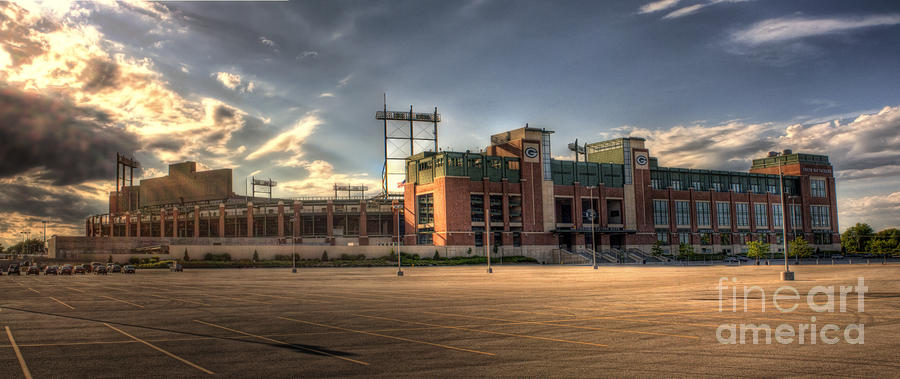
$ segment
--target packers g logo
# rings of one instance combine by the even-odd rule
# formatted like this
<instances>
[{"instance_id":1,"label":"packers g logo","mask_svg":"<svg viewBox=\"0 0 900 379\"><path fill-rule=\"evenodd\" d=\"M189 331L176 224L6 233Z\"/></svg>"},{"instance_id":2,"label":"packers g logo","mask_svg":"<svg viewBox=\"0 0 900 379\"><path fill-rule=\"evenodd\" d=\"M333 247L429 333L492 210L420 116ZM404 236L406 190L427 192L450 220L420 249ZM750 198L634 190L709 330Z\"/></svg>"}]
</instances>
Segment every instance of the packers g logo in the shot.
<instances>
[{"instance_id":1,"label":"packers g logo","mask_svg":"<svg viewBox=\"0 0 900 379\"><path fill-rule=\"evenodd\" d=\"M524 151L524 155L529 158L536 158L538 155L538 150L533 147L526 147Z\"/></svg>"},{"instance_id":2,"label":"packers g logo","mask_svg":"<svg viewBox=\"0 0 900 379\"><path fill-rule=\"evenodd\" d=\"M648 162L648 160L646 156L642 155L638 155L635 159L635 160L637 164L642 166L647 164Z\"/></svg>"}]
</instances>

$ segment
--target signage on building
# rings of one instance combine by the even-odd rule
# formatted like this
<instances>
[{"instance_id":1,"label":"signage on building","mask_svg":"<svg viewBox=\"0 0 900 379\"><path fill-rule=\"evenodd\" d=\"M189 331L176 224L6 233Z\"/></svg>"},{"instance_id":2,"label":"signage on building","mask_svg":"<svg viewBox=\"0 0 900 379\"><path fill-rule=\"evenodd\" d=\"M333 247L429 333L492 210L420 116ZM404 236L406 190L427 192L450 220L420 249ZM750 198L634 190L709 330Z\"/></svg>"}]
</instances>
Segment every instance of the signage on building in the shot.
<instances>
[{"instance_id":1,"label":"signage on building","mask_svg":"<svg viewBox=\"0 0 900 379\"><path fill-rule=\"evenodd\" d=\"M538 162L539 150L539 145L531 143L526 143L523 147L524 162Z\"/></svg>"},{"instance_id":2,"label":"signage on building","mask_svg":"<svg viewBox=\"0 0 900 379\"><path fill-rule=\"evenodd\" d=\"M636 168L648 169L649 159L646 152L639 152L635 154L635 156L634 160Z\"/></svg>"},{"instance_id":3,"label":"signage on building","mask_svg":"<svg viewBox=\"0 0 900 379\"><path fill-rule=\"evenodd\" d=\"M830 168L805 167L802 167L802 172L806 173L817 174L832 174L832 169Z\"/></svg>"}]
</instances>

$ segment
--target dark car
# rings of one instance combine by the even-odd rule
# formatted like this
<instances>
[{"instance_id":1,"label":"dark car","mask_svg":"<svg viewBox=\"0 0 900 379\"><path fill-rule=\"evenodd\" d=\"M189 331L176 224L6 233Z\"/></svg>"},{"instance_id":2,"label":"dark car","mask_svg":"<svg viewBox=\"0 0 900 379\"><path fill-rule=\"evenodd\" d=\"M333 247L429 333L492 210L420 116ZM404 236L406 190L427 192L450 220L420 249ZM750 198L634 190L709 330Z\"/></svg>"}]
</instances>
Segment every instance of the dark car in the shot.
<instances>
[{"instance_id":1,"label":"dark car","mask_svg":"<svg viewBox=\"0 0 900 379\"><path fill-rule=\"evenodd\" d=\"M82 265L77 265L83 268L85 273L93 271L92 270L92 266L89 264L80 264Z\"/></svg>"},{"instance_id":2,"label":"dark car","mask_svg":"<svg viewBox=\"0 0 900 379\"><path fill-rule=\"evenodd\" d=\"M93 270L94 274L101 274L106 275L108 271L107 271L106 267L102 265L97 265L99 266L95 266Z\"/></svg>"},{"instance_id":3,"label":"dark car","mask_svg":"<svg viewBox=\"0 0 900 379\"><path fill-rule=\"evenodd\" d=\"M54 266L49 266L45 269L44 274L45 275L57 275L59 274L59 270L58 266Z\"/></svg>"},{"instance_id":4,"label":"dark car","mask_svg":"<svg viewBox=\"0 0 900 379\"><path fill-rule=\"evenodd\" d=\"M76 274L85 274L86 272L85 267L84 269L83 265L75 265L73 269L73 273Z\"/></svg>"},{"instance_id":5,"label":"dark car","mask_svg":"<svg viewBox=\"0 0 900 379\"><path fill-rule=\"evenodd\" d=\"M60 268L59 269L59 274L62 275L72 275L73 273L73 267L70 265L65 265Z\"/></svg>"},{"instance_id":6,"label":"dark car","mask_svg":"<svg viewBox=\"0 0 900 379\"><path fill-rule=\"evenodd\" d=\"M122 273L127 274L134 274L136 273L136 269L135 266L131 265L127 265L123 267L122 272Z\"/></svg>"},{"instance_id":7,"label":"dark car","mask_svg":"<svg viewBox=\"0 0 900 379\"><path fill-rule=\"evenodd\" d=\"M177 263L174 263L169 266L171 272L183 272L183 267L182 265Z\"/></svg>"},{"instance_id":8,"label":"dark car","mask_svg":"<svg viewBox=\"0 0 900 379\"><path fill-rule=\"evenodd\" d=\"M29 275L39 275L40 273L40 268L37 266L30 266L26 271L26 276Z\"/></svg>"},{"instance_id":9,"label":"dark car","mask_svg":"<svg viewBox=\"0 0 900 379\"><path fill-rule=\"evenodd\" d=\"M122 271L122 267L118 265L110 265L108 271L108 272L113 273L119 273Z\"/></svg>"},{"instance_id":10,"label":"dark car","mask_svg":"<svg viewBox=\"0 0 900 379\"><path fill-rule=\"evenodd\" d=\"M20 275L20 270L18 265L16 264L10 264L7 269L7 274L10 275L14 274L19 275Z\"/></svg>"}]
</instances>

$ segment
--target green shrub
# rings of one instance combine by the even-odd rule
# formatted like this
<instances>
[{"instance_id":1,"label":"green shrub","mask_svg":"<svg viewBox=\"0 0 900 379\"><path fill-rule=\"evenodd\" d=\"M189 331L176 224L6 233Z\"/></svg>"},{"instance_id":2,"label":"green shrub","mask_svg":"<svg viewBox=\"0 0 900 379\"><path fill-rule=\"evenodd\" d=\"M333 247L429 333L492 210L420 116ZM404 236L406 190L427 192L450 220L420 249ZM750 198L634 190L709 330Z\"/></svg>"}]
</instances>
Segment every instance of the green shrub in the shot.
<instances>
[{"instance_id":1,"label":"green shrub","mask_svg":"<svg viewBox=\"0 0 900 379\"><path fill-rule=\"evenodd\" d=\"M140 258L136 257L130 257L128 261L129 263L130 264L135 265L140 263Z\"/></svg>"},{"instance_id":2,"label":"green shrub","mask_svg":"<svg viewBox=\"0 0 900 379\"><path fill-rule=\"evenodd\" d=\"M204 257L205 262L206 261L231 261L231 257L229 253L217 254L207 253Z\"/></svg>"},{"instance_id":3,"label":"green shrub","mask_svg":"<svg viewBox=\"0 0 900 379\"><path fill-rule=\"evenodd\" d=\"M258 262L260 260L259 257L258 253L255 249L253 254L252 261L254 262Z\"/></svg>"},{"instance_id":4,"label":"green shrub","mask_svg":"<svg viewBox=\"0 0 900 379\"><path fill-rule=\"evenodd\" d=\"M435 250L434 255L432 259L436 260L440 260L441 259L439 254L438 250Z\"/></svg>"},{"instance_id":5,"label":"green shrub","mask_svg":"<svg viewBox=\"0 0 900 379\"><path fill-rule=\"evenodd\" d=\"M320 260L323 262L327 262L329 260L328 256L327 251L323 250L322 256L321 256Z\"/></svg>"},{"instance_id":6,"label":"green shrub","mask_svg":"<svg viewBox=\"0 0 900 379\"><path fill-rule=\"evenodd\" d=\"M185 249L184 252L183 257L183 261L190 261L190 258L187 249Z\"/></svg>"}]
</instances>

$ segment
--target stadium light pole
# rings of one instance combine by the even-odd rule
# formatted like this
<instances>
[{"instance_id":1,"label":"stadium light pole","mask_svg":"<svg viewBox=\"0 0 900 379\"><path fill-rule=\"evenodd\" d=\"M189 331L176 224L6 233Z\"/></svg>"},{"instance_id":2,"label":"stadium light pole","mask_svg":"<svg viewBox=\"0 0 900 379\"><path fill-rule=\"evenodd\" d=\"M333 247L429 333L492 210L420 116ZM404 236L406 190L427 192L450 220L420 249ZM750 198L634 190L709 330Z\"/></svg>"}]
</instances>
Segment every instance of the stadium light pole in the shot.
<instances>
[{"instance_id":1,"label":"stadium light pole","mask_svg":"<svg viewBox=\"0 0 900 379\"><path fill-rule=\"evenodd\" d=\"M783 174L783 159L778 162L780 185L780 192L782 208L783 213L782 218L783 245L785 270L781 275L781 279L784 281L793 281L795 278L794 273L790 271L788 259L788 246L786 230L787 210L785 198ZM783 154L776 152L775 157Z\"/></svg>"},{"instance_id":2,"label":"stadium light pole","mask_svg":"<svg viewBox=\"0 0 900 379\"><path fill-rule=\"evenodd\" d=\"M403 276L402 268L401 263L402 257L400 249L401 249L401 245L402 235L400 231L400 212L403 207L400 203L392 206L393 209L397 210L398 217L397 228L398 239L397 240L397 247L398 269L397 276Z\"/></svg>"},{"instance_id":3,"label":"stadium light pole","mask_svg":"<svg viewBox=\"0 0 900 379\"><path fill-rule=\"evenodd\" d=\"M486 208L485 225L485 245L487 261L487 273L492 274L491 259L491 237L490 224L491 220L490 205L490 195L488 195L488 203Z\"/></svg>"}]
</instances>

